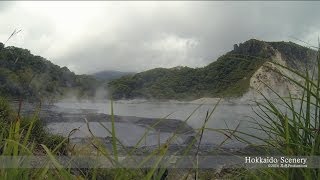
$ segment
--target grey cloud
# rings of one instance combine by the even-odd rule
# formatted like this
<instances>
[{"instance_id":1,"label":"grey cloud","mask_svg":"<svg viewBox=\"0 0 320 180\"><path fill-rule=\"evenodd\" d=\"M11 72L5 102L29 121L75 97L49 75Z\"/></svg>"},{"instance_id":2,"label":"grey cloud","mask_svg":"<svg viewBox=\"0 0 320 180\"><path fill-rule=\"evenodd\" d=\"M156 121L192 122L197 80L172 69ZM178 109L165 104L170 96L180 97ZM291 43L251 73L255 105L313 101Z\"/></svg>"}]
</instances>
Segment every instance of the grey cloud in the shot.
<instances>
[{"instance_id":1,"label":"grey cloud","mask_svg":"<svg viewBox=\"0 0 320 180\"><path fill-rule=\"evenodd\" d=\"M111 18L108 10L103 11L96 19L84 26L85 36L80 36L62 50L58 50L54 53L50 53L50 48L65 44L66 39L52 40L52 43L45 48L52 61L60 65L67 66L78 73L90 73L106 69L128 71L140 71L156 67L170 67L179 65L196 67L203 66L213 61L221 55L232 49L233 44L242 42L254 38L270 41L292 40L292 36L303 40L315 42L318 36L314 37L320 29L320 23L318 22L320 3L316 2L179 2L174 5L157 2L157 6L153 7L152 11L148 11L147 7L132 6L125 3L116 7L124 13L115 13ZM25 40L28 48L40 51L36 44L36 39L43 36L59 38L54 22L46 21L46 17L40 15L29 20L31 30ZM77 32L77 28L71 30Z\"/></svg>"},{"instance_id":2,"label":"grey cloud","mask_svg":"<svg viewBox=\"0 0 320 180\"><path fill-rule=\"evenodd\" d=\"M15 4L15 2L4 1L0 1L0 14L5 11L7 10Z\"/></svg>"}]
</instances>

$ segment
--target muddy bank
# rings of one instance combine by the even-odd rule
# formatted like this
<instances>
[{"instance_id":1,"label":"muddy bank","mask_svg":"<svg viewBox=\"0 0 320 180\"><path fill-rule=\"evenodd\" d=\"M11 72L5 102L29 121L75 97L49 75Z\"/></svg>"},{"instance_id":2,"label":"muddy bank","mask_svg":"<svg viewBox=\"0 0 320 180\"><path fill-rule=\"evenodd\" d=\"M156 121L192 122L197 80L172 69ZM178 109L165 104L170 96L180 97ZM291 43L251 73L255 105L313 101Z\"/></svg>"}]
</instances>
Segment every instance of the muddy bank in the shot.
<instances>
[{"instance_id":1,"label":"muddy bank","mask_svg":"<svg viewBox=\"0 0 320 180\"><path fill-rule=\"evenodd\" d=\"M65 123L84 122L88 121L89 122L111 122L111 115L100 113L93 109L81 109L83 108L76 109L72 108L68 109L61 109L54 105L42 105L39 115L42 122L46 125L52 123ZM142 117L128 116L124 116L114 115L114 121L117 123L127 123L132 124L146 128L151 128L156 131L171 133L171 132L175 132L178 134L191 134L195 133L193 128L187 124L180 120L176 119L147 118ZM36 104L24 103L21 110L21 115L27 115L34 114L37 108ZM12 107L18 107L17 105Z\"/></svg>"},{"instance_id":2,"label":"muddy bank","mask_svg":"<svg viewBox=\"0 0 320 180\"><path fill-rule=\"evenodd\" d=\"M63 108L53 105L42 105L39 114L40 119L44 124L49 132L55 134L67 137L73 132L70 138L70 142L78 144L87 144L88 140L93 136L102 140L106 146L111 145L110 140L111 134L107 131L112 129L112 116L104 113L99 113L96 109L91 109L72 107ZM178 145L186 144L190 138L196 133L192 127L180 120L176 119L147 118L143 117L127 116L114 115L116 135L119 140L127 147L133 146L144 136L145 136L139 147L151 147L149 149L156 145L165 143L173 134L176 134L177 136L172 143ZM30 115L34 114L36 109L37 109L35 104L28 103L24 103L21 110L21 115Z\"/></svg>"},{"instance_id":3,"label":"muddy bank","mask_svg":"<svg viewBox=\"0 0 320 180\"><path fill-rule=\"evenodd\" d=\"M130 116L122 116L114 115L114 119L115 123L128 123L147 128L152 127L154 130L162 132L176 132L179 134L193 134L194 132L193 128L184 123L180 120L174 119L164 119L146 118ZM40 117L42 121L47 124L51 123L64 122L64 123L69 122L87 122L85 121L92 122L112 122L112 116L107 114L97 113L59 113L51 111L47 111L46 113L41 113Z\"/></svg>"}]
</instances>

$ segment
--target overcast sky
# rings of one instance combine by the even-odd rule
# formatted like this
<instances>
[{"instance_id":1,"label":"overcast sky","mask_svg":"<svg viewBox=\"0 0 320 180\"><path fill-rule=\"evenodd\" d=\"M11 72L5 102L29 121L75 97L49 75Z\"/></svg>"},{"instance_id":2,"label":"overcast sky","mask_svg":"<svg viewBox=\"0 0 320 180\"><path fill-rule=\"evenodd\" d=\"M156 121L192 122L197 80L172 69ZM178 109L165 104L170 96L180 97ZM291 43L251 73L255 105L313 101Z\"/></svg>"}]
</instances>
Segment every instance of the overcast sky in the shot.
<instances>
[{"instance_id":1,"label":"overcast sky","mask_svg":"<svg viewBox=\"0 0 320 180\"><path fill-rule=\"evenodd\" d=\"M320 31L320 2L203 2L149 2L145 1L139 2L124 1L118 2L103 1L99 2L65 2L61 1L51 2L46 1L38 2L28 2L24 1L12 2L1 2L0 4L0 41L4 42L14 29L22 29L21 33L9 41L6 45L12 45L28 49L34 54L42 56L56 64L67 67L77 73L91 73L103 70L141 71L157 67L169 67L180 66L200 67L216 60L216 58L232 49L234 44L253 38L270 41L295 41L293 37L315 44Z\"/></svg>"}]
</instances>

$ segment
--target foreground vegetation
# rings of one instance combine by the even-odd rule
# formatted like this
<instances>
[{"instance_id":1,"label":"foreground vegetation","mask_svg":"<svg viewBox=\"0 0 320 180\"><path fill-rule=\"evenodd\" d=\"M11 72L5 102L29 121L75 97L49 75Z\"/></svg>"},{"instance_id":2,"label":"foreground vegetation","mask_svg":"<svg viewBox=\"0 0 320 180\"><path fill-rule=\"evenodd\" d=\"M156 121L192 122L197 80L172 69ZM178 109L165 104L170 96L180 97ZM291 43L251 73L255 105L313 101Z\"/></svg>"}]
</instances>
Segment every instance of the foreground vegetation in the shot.
<instances>
[{"instance_id":1,"label":"foreground vegetation","mask_svg":"<svg viewBox=\"0 0 320 180\"><path fill-rule=\"evenodd\" d=\"M25 157L37 155L40 156L44 155L48 153L53 153L59 155L65 155L67 151L67 143L66 139L60 136L49 134L44 127L39 119L37 109L34 115L26 117L21 116L18 111L17 113L12 110L7 100L1 97L0 98L0 130L1 128L0 137L0 157L3 158L13 157L11 158ZM37 178L41 179L48 174L46 169L36 170L37 169L10 168L6 167L6 161L2 160L0 171L0 177L3 179L22 179ZM14 167L19 167L20 161L16 161L16 165L10 164Z\"/></svg>"},{"instance_id":2,"label":"foreground vegetation","mask_svg":"<svg viewBox=\"0 0 320 180\"><path fill-rule=\"evenodd\" d=\"M29 178L40 179L44 178L51 179L150 179L207 179L218 178L263 179L319 179L320 168L273 168L251 169L238 168L224 169L218 174L213 170L199 170L196 165L193 169L168 169L160 165L161 157L168 153L168 146L176 135L176 133L164 144L149 154L145 154L145 159L141 162L137 162L137 168L132 169L119 166L120 162L118 150L121 148L127 149L117 138L117 134L114 127L114 120L112 120L112 129L105 128L112 136L112 149L106 148L101 141L92 134L92 139L91 143L97 157L103 157L109 160L117 168L109 169L102 169L97 167L86 169L74 169L64 167L57 162L54 155L64 151L63 148L67 139L59 139L59 141L51 142L44 139L39 139L35 132L38 132L36 124L36 118L21 118L15 114L10 113L8 105L2 99L1 108L1 117L5 123L3 126L1 143L2 157L8 156L34 155L40 152L49 157L54 168L48 168L49 165L36 169L1 169L0 175L8 179L21 179ZM288 79L304 90L302 97L284 97L278 96L277 101L265 97L265 102L258 102L258 109L256 112L259 118L252 122L258 130L269 136L263 139L259 136L245 132L238 131L237 129L216 129L206 128L206 125L212 116L217 105L210 111L209 110L201 128L197 129L196 141L191 142L184 151L187 155L192 145L199 146L201 142L202 136L204 131L213 131L220 132L226 135L226 141L231 138L235 138L252 146L262 146L271 157L274 153L289 156L318 156L320 152L320 136L319 132L320 118L320 98L319 94L320 86L320 74L315 73L311 76L307 73L303 74L276 63L274 64L280 67L286 69L294 73L304 79L304 81L297 81L291 77L283 74ZM153 157L160 158L148 169L142 168L143 164ZM253 137L265 143L258 145L247 141L246 137ZM126 151L126 156L130 158L134 153L135 149ZM197 109L183 122L187 123L188 120ZM138 147L144 137L135 145ZM113 114L113 108L111 105L111 111ZM198 152L192 155L196 157ZM320 68L320 62L317 67Z\"/></svg>"},{"instance_id":3,"label":"foreground vegetation","mask_svg":"<svg viewBox=\"0 0 320 180\"><path fill-rule=\"evenodd\" d=\"M72 154L79 156L95 156L100 159L105 157L113 166L113 168L107 169L100 168L94 165L92 167L84 168L66 167L62 165L57 161L56 157L66 155L76 151L67 144L69 138L64 138L46 133L38 118L38 112L36 111L34 116L30 117L22 117L19 113L14 113L5 99L1 98L0 104L1 130L0 142L1 152L0 158L17 157L18 159L14 167L16 168L8 168L5 163L0 166L0 176L4 179L69 179L104 179L108 178L115 179L162 179L168 176L168 170L164 167L159 167L162 159L168 152L168 147L172 142L177 134L177 131L185 125L183 124L177 128L171 137L163 144L149 154L144 155L145 159L141 162L136 162L136 168L132 169L120 166L120 156L118 153L119 149L125 150L128 161L135 154L136 148L129 150L119 140L116 135L114 117L112 120L112 130L108 129L101 124L106 130L106 132L112 134L112 149L107 149L100 139L92 135L90 143L86 145L85 149L90 149L87 153L81 150L77 150L79 154ZM41 167L31 169L17 168L24 160L18 157L34 157L36 156L47 156L50 161L47 162ZM197 137L201 139L204 127L212 115L216 107L216 105L208 114L203 124L202 128L198 130ZM177 177L178 173L182 172L185 177L190 176L193 171L184 170L171 173L171 177ZM150 158L156 158L156 162L149 168L143 168L144 164L148 163ZM193 141L184 151L184 155L187 155L191 148L197 141ZM146 132L137 143L135 147L139 146L144 138L148 134ZM194 111L183 123L187 123ZM112 117L113 117L113 107L111 107ZM154 126L164 119L160 119ZM97 161L93 157L91 161Z\"/></svg>"},{"instance_id":4,"label":"foreground vegetation","mask_svg":"<svg viewBox=\"0 0 320 180\"><path fill-rule=\"evenodd\" d=\"M56 156L66 155L73 151L68 143L68 138L52 135L46 132L39 118L38 113L41 107L37 108L34 113L28 117L22 116L18 107L18 112L14 112L5 99L0 98L0 126L1 130L0 137L0 158L7 157L34 156L47 156L50 160L41 168L28 169L20 168L6 168L2 166L0 169L0 176L4 179L122 179L162 179L166 178L175 179L201 179L224 178L259 179L320 179L320 168L277 168L247 169L239 168L225 169L220 173L216 173L212 170L199 170L196 165L192 168L187 170L169 169L160 165L161 157L168 154L168 147L177 134L175 133L170 137L166 143L160 145L159 148L148 154L144 154L145 160L136 163L136 169L131 169L122 167L120 161L119 149L125 149L126 155L129 159L135 153L135 148L128 150L117 137L114 120L112 117L112 129L105 128L106 132L112 134L112 149L106 148L102 142L92 134L92 138L90 142L90 153L94 152L95 156L108 159L114 167L113 169L105 169L96 167L88 168L84 168L64 167L57 161ZM267 135L267 138L262 138L253 134L249 134L235 129L216 129L206 128L207 122L211 119L218 104L208 111L201 128L196 129L197 133L194 140L185 149L183 155L187 155L190 151L192 146L200 147L201 142L204 131L215 131L224 134L227 138L221 145L229 139L236 139L249 145L254 146L262 146L271 156L275 152L278 154L290 156L319 156L320 152L320 77L320 57L318 54L316 68L309 71L309 65L305 66L305 73L276 63L274 65L287 71L289 71L302 79L298 81L291 76L284 74L280 74L302 89L304 93L299 97L294 97L290 95L287 97L282 97L274 91L274 95L278 96L276 101L267 97L264 98L264 102L257 102L258 108L256 111L258 118L253 121L254 128ZM142 168L149 158L158 157L159 159L149 168ZM255 138L264 143L258 145L248 141L246 137ZM263 62L264 58L251 57L250 61L256 60L257 63ZM136 145L137 148L146 135L147 131ZM185 124L197 109L196 108L184 122ZM196 157L199 153L199 149L192 156ZM113 106L111 106L111 112L113 118ZM278 73L284 72L282 71L275 71Z\"/></svg>"},{"instance_id":5,"label":"foreground vegetation","mask_svg":"<svg viewBox=\"0 0 320 180\"><path fill-rule=\"evenodd\" d=\"M304 73L287 67L278 63L272 63L279 68L277 70L273 70L280 74L294 84L301 88L303 93L298 97L293 97L288 90L288 97L282 97L270 87L269 87L276 97L277 98L271 99L261 94L264 98L264 102L257 102L258 108L255 112L259 118L252 122L256 129L267 136L266 138L262 138L255 135L244 132L237 131L233 134L235 138L246 143L257 146L246 140L246 137L255 138L263 142L262 146L268 153L267 155L301 156L316 157L320 155L320 80L320 52L318 49L317 60L312 69L308 69L307 61L303 67ZM320 166L316 164L314 168L271 168L251 170L247 170L242 177L246 179L320 179ZM289 72L299 79L293 78L293 76L282 73L286 71Z\"/></svg>"}]
</instances>

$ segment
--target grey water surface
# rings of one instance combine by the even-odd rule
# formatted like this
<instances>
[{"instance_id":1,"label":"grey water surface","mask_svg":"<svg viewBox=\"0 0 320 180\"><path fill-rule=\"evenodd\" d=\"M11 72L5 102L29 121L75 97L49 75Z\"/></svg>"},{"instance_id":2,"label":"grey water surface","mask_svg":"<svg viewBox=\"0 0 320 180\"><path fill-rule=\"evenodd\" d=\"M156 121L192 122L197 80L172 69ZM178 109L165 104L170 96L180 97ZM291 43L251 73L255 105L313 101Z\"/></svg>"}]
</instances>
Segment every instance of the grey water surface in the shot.
<instances>
[{"instance_id":1,"label":"grey water surface","mask_svg":"<svg viewBox=\"0 0 320 180\"><path fill-rule=\"evenodd\" d=\"M115 123L116 135L125 145L132 146L136 144L150 126L144 126L135 119L131 121L129 117L160 119L165 117L168 119L174 119L184 121L191 115L187 123L195 131L188 133L180 133L173 142L176 144L182 144L195 134L198 128L201 128L205 119L207 112L209 112L215 107L215 103L199 105L199 103L170 101L165 102L121 100L123 101L113 101L114 109L114 114L123 117L128 117L121 121ZM227 139L223 146L228 147L241 147L244 145L233 138L229 138L225 135L214 131L213 129L234 129L239 125L238 130L248 133L258 133L249 128L251 118L256 118L253 112L254 105L246 102L234 103L223 101L217 107L205 127L212 129L206 129L202 140L202 144L218 145ZM52 108L56 112L66 115L91 113L104 114L111 114L111 106L110 101L102 101L98 102L86 101L62 101L54 104ZM81 138L90 137L89 131L84 119L65 122L48 122L47 126L50 132L62 135L67 136L69 132L76 128L80 129L71 136L74 138ZM176 128L177 124L170 125L170 121L166 121L167 129L149 131L146 138L143 141L141 145L152 146L158 143L163 143L172 135ZM89 126L91 131L96 137L107 138L111 136L105 128L98 122L93 121L90 117L86 117L89 122ZM102 118L103 125L111 130L111 122L103 122Z\"/></svg>"}]
</instances>

